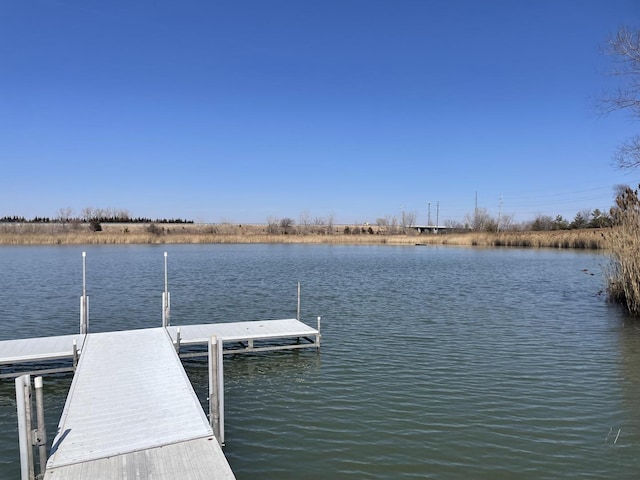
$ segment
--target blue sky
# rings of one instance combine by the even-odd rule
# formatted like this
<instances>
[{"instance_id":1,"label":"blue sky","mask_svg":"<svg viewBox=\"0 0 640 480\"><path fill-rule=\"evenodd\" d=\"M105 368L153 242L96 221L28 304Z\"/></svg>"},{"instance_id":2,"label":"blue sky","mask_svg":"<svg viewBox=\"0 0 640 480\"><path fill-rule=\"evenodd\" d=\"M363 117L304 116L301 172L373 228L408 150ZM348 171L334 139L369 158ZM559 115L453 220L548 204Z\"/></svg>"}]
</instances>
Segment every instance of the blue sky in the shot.
<instances>
[{"instance_id":1,"label":"blue sky","mask_svg":"<svg viewBox=\"0 0 640 480\"><path fill-rule=\"evenodd\" d=\"M607 74L612 64L601 52L606 39L622 25L640 27L640 2L633 0L572 1L364 0L223 0L219 1L3 0L0 4L0 215L53 216L67 206L79 213L84 207L128 209L133 216L186 218L205 222L266 223L267 218L332 217L336 223L366 222L414 211L418 224L426 223L429 201L433 220L439 203L439 220L462 221L477 205L492 214L513 215L516 221L531 220L538 214L573 218L577 211L610 208L616 184L638 185L640 172L621 172L610 163L614 147L639 128L627 113L598 116L595 101L616 80Z\"/></svg>"}]
</instances>

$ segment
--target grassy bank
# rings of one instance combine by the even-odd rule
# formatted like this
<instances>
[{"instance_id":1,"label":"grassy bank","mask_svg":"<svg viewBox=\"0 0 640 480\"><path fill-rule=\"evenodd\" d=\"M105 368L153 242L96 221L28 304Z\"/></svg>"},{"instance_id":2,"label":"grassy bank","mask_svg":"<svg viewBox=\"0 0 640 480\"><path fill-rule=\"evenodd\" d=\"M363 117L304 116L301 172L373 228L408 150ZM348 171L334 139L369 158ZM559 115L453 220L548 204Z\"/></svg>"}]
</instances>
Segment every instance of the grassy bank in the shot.
<instances>
[{"instance_id":1,"label":"grassy bank","mask_svg":"<svg viewBox=\"0 0 640 480\"><path fill-rule=\"evenodd\" d=\"M187 244L242 243L296 243L321 244L453 245L464 246L558 248L599 249L606 248L605 236L610 230L593 229L543 232L462 233L418 234L414 233L402 234L363 233L364 229L351 227L350 232L358 230L359 234L345 233L345 226L336 227L330 232L300 231L269 233L269 227L262 225L137 224L104 224L100 232L94 232L85 224L25 224L0 225L0 245L57 245L112 244Z\"/></svg>"}]
</instances>

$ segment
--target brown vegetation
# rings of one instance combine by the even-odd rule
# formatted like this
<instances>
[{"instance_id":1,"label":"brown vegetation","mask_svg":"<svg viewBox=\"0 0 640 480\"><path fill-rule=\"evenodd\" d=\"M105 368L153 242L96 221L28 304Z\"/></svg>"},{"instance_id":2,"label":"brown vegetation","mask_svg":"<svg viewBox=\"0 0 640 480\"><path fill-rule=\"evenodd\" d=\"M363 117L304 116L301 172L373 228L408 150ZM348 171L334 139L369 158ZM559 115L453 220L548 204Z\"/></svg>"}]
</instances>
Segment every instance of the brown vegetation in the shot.
<instances>
[{"instance_id":1,"label":"brown vegetation","mask_svg":"<svg viewBox=\"0 0 640 480\"><path fill-rule=\"evenodd\" d=\"M609 296L612 301L625 305L631 314L635 316L640 316L640 200L638 196L638 191L628 188L616 199L617 207L615 211L615 226L607 237L608 241L607 246L611 252L612 262L611 270L609 274Z\"/></svg>"},{"instance_id":2,"label":"brown vegetation","mask_svg":"<svg viewBox=\"0 0 640 480\"><path fill-rule=\"evenodd\" d=\"M83 223L69 224L54 223L46 224L23 223L0 225L0 245L41 245L122 244L261 243L369 244L412 245L449 245L472 246L564 248L597 249L605 248L604 232L609 229L594 229L536 232L504 232L498 233L480 232L425 234L419 235L412 229L403 234L387 234L376 226L348 225L334 226L330 229L324 228L308 229L303 232L291 228L274 230L270 225L199 224L102 224L101 231L93 231L91 225Z\"/></svg>"}]
</instances>

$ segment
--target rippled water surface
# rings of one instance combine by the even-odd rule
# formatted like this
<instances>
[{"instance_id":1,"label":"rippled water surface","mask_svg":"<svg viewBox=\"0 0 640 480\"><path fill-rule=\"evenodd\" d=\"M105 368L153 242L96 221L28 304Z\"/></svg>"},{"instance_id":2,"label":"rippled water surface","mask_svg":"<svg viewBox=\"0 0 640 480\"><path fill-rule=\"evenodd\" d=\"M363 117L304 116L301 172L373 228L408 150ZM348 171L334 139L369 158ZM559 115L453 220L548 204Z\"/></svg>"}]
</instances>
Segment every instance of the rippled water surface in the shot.
<instances>
[{"instance_id":1,"label":"rippled water surface","mask_svg":"<svg viewBox=\"0 0 640 480\"><path fill-rule=\"evenodd\" d=\"M226 454L237 478L374 479L402 478L479 479L637 478L640 467L640 323L630 322L618 308L607 304L603 294L606 257L596 253L538 250L426 247L283 245L210 245L204 246L0 247L0 340L77 332L82 278L81 251L87 250L87 288L91 299L91 331L159 326L165 249L168 253L173 325L295 317L297 283L302 282L302 318L313 326L321 315L323 342L320 354L312 350L225 357ZM20 478L13 381L0 381L0 478ZM53 434L71 380L70 375L44 378L48 428ZM185 366L201 399L205 400L207 364L192 359Z\"/></svg>"}]
</instances>

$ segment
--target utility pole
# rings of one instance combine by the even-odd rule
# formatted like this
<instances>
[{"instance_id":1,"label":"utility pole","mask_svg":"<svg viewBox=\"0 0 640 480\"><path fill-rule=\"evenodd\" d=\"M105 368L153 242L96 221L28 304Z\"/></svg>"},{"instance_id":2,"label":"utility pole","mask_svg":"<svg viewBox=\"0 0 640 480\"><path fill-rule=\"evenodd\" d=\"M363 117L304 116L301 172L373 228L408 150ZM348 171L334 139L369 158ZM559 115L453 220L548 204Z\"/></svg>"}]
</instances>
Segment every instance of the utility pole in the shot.
<instances>
[{"instance_id":1,"label":"utility pole","mask_svg":"<svg viewBox=\"0 0 640 480\"><path fill-rule=\"evenodd\" d=\"M500 197L499 205L499 209L497 223L497 232L501 231L500 230L500 225L501 211L503 200L502 194Z\"/></svg>"},{"instance_id":2,"label":"utility pole","mask_svg":"<svg viewBox=\"0 0 640 480\"><path fill-rule=\"evenodd\" d=\"M428 220L427 225L428 227L431 226L431 202L428 202Z\"/></svg>"},{"instance_id":3,"label":"utility pole","mask_svg":"<svg viewBox=\"0 0 640 480\"><path fill-rule=\"evenodd\" d=\"M438 232L439 222L439 200L437 203L436 220L436 224L435 229L436 233Z\"/></svg>"}]
</instances>

